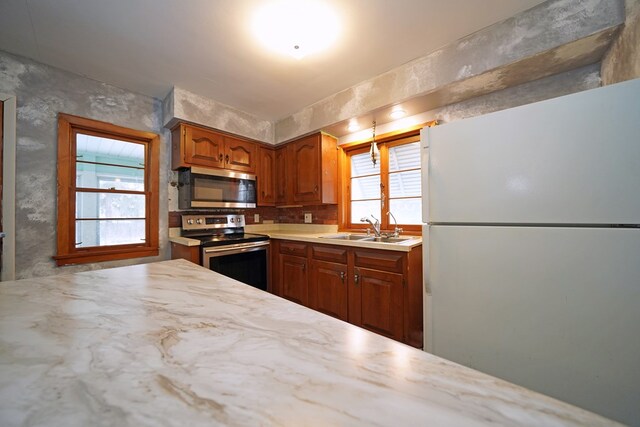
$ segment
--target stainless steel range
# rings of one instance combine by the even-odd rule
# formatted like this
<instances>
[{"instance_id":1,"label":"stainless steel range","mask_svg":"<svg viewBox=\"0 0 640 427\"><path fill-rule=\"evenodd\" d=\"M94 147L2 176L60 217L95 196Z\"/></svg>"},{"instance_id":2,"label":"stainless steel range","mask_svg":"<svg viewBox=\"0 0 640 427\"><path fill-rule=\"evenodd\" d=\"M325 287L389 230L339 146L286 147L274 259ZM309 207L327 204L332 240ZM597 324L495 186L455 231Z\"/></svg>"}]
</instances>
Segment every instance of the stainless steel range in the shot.
<instances>
[{"instance_id":1,"label":"stainless steel range","mask_svg":"<svg viewBox=\"0 0 640 427\"><path fill-rule=\"evenodd\" d=\"M244 215L182 215L182 236L199 240L201 244L201 262L203 266L224 275L263 290L268 291L269 263L269 237L265 235L244 233L245 221Z\"/></svg>"}]
</instances>

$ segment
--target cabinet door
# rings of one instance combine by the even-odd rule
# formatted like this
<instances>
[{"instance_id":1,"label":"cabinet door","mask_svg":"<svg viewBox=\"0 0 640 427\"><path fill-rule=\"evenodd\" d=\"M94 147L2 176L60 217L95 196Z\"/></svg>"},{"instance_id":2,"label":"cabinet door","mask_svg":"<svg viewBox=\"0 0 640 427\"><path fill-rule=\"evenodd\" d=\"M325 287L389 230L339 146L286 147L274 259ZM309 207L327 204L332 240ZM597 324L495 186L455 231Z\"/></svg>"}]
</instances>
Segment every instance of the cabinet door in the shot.
<instances>
[{"instance_id":1,"label":"cabinet door","mask_svg":"<svg viewBox=\"0 0 640 427\"><path fill-rule=\"evenodd\" d=\"M308 304L308 289L307 258L288 255L281 255L279 272L280 282L281 296L292 301L305 306Z\"/></svg>"},{"instance_id":2,"label":"cabinet door","mask_svg":"<svg viewBox=\"0 0 640 427\"><path fill-rule=\"evenodd\" d=\"M313 260L311 262L311 270L309 292L310 307L316 310L345 321L347 321L348 314L347 293L347 265L330 262Z\"/></svg>"},{"instance_id":3,"label":"cabinet door","mask_svg":"<svg viewBox=\"0 0 640 427\"><path fill-rule=\"evenodd\" d=\"M224 150L224 141L221 135L205 130L189 126L185 126L185 151L184 156L186 164L211 167L223 168Z\"/></svg>"},{"instance_id":4,"label":"cabinet door","mask_svg":"<svg viewBox=\"0 0 640 427\"><path fill-rule=\"evenodd\" d=\"M274 181L275 175L275 150L262 147L259 147L257 180L258 192L257 202L259 206L273 206L275 203L275 185Z\"/></svg>"},{"instance_id":5,"label":"cabinet door","mask_svg":"<svg viewBox=\"0 0 640 427\"><path fill-rule=\"evenodd\" d=\"M403 274L357 267L354 270L354 286L359 290L361 312L359 322L359 326L388 337L399 341L403 340Z\"/></svg>"},{"instance_id":6,"label":"cabinet door","mask_svg":"<svg viewBox=\"0 0 640 427\"><path fill-rule=\"evenodd\" d=\"M321 158L320 153L319 135L312 135L301 140L293 144L293 156L292 163L294 167L295 175L295 179L293 182L293 196L294 202L320 202L321 169L320 162Z\"/></svg>"},{"instance_id":7,"label":"cabinet door","mask_svg":"<svg viewBox=\"0 0 640 427\"><path fill-rule=\"evenodd\" d=\"M287 147L283 147L275 150L275 182L276 186L275 195L275 201L277 205L285 205L288 201L288 191L287 168L286 170L287 162Z\"/></svg>"},{"instance_id":8,"label":"cabinet door","mask_svg":"<svg viewBox=\"0 0 640 427\"><path fill-rule=\"evenodd\" d=\"M225 137L225 168L250 173L256 173L257 157L256 145L250 142L244 141L229 137Z\"/></svg>"}]
</instances>

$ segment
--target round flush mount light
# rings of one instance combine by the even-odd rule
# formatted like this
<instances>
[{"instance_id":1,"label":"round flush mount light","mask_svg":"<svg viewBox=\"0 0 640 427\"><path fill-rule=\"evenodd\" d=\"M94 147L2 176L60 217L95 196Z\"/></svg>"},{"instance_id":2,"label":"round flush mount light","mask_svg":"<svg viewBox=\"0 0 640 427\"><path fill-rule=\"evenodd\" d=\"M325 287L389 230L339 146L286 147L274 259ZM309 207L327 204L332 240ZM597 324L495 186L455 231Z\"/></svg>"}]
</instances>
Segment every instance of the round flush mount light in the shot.
<instances>
[{"instance_id":1,"label":"round flush mount light","mask_svg":"<svg viewBox=\"0 0 640 427\"><path fill-rule=\"evenodd\" d=\"M255 12L252 21L252 29L255 36L264 46L275 52L292 56L299 59L325 49L331 45L337 40L339 33L339 21L337 15L325 2L318 0L273 0L267 2Z\"/></svg>"},{"instance_id":2,"label":"round flush mount light","mask_svg":"<svg viewBox=\"0 0 640 427\"><path fill-rule=\"evenodd\" d=\"M399 119L405 116L406 114L405 110L399 107L395 107L390 114L390 117L394 119Z\"/></svg>"}]
</instances>

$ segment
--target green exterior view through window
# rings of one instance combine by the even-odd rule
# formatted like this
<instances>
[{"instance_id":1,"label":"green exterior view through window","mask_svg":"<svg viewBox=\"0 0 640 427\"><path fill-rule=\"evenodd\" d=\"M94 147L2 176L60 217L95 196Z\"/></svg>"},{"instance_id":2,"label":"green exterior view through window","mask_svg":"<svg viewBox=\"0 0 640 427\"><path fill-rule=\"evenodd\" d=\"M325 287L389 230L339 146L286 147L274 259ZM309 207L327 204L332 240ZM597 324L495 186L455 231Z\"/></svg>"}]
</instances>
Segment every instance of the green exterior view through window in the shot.
<instances>
[{"instance_id":1,"label":"green exterior view through window","mask_svg":"<svg viewBox=\"0 0 640 427\"><path fill-rule=\"evenodd\" d=\"M125 128L102 122L61 114L59 120L58 173L58 254L55 258L59 265L158 255L158 182L159 144L157 135Z\"/></svg>"}]
</instances>

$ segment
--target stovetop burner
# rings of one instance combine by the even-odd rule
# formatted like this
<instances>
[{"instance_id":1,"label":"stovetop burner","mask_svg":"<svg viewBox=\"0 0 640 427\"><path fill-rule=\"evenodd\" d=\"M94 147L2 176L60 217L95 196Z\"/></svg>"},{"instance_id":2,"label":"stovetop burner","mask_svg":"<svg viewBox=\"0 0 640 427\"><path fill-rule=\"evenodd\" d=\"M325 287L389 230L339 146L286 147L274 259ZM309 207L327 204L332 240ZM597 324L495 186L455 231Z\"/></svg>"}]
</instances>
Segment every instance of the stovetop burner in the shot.
<instances>
[{"instance_id":1,"label":"stovetop burner","mask_svg":"<svg viewBox=\"0 0 640 427\"><path fill-rule=\"evenodd\" d=\"M264 241L269 240L269 236L257 234L244 233L245 220L244 215L182 215L182 236L200 240L201 246L206 247L228 245Z\"/></svg>"}]
</instances>

